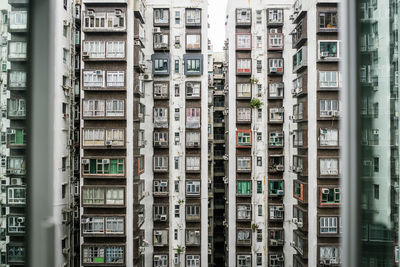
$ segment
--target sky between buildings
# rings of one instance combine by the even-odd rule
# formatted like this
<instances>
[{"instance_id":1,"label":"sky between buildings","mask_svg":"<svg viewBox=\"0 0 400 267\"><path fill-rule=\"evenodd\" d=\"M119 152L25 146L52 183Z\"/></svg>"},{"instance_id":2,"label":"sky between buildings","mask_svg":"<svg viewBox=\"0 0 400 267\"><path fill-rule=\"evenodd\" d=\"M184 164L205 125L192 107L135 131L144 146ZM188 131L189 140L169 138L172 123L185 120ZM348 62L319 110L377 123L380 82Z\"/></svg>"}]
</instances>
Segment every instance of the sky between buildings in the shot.
<instances>
[{"instance_id":1,"label":"sky between buildings","mask_svg":"<svg viewBox=\"0 0 400 267\"><path fill-rule=\"evenodd\" d=\"M208 35L213 47L214 52L222 52L225 38L225 22L226 12L227 0L208 0L209 6L208 5L209 19L210 27Z\"/></svg>"}]
</instances>

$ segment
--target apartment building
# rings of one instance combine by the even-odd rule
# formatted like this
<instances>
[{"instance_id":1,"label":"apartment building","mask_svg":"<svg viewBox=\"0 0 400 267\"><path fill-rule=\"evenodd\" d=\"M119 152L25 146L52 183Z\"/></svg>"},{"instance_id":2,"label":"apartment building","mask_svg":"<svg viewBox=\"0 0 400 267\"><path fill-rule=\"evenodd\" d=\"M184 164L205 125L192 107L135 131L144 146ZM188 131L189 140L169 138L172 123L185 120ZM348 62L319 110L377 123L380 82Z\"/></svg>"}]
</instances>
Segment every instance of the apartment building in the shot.
<instances>
[{"instance_id":1,"label":"apartment building","mask_svg":"<svg viewBox=\"0 0 400 267\"><path fill-rule=\"evenodd\" d=\"M279 4L244 3L240 1L228 1L226 30L228 43L228 99L229 113L227 117L228 125L228 169L227 174L229 182L227 211L229 215L227 242L230 246L227 252L227 266L320 266L340 264L339 236L341 232L340 207L339 114L339 100L338 92L341 86L338 64L340 57L340 42L338 38L338 1L286 1Z\"/></svg>"},{"instance_id":2,"label":"apartment building","mask_svg":"<svg viewBox=\"0 0 400 267\"><path fill-rule=\"evenodd\" d=\"M135 192L134 179L137 179L134 172L134 132L135 117L138 113L134 111L134 52L136 48L134 42L135 8L137 4L132 1L120 0L107 1L83 0L81 7L81 38L82 42L81 55L81 84L80 99L81 103L80 142L80 175L81 205L80 211L81 231L80 245L81 249L81 266L89 266L94 264L124 266L134 266L134 228L133 217Z\"/></svg>"},{"instance_id":3,"label":"apartment building","mask_svg":"<svg viewBox=\"0 0 400 267\"><path fill-rule=\"evenodd\" d=\"M146 67L143 76L145 87L144 104L145 102L144 117L145 140L151 140L144 149L145 167L144 176L146 195L142 201L144 205L144 222L141 228L144 233L143 247L139 249L144 256L145 266L208 266L208 186L207 125L208 91L207 58L208 46L207 1L182 1L152 0L146 2L145 46L143 50Z\"/></svg>"}]
</instances>

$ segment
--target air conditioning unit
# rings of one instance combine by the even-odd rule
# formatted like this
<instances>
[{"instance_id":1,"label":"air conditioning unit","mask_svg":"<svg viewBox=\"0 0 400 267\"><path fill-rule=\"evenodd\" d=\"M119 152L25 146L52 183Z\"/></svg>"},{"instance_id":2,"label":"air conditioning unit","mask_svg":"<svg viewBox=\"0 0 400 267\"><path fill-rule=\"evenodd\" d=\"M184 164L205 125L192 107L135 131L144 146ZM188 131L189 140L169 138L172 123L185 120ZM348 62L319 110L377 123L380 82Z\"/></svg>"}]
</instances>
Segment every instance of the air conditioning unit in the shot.
<instances>
[{"instance_id":1,"label":"air conditioning unit","mask_svg":"<svg viewBox=\"0 0 400 267\"><path fill-rule=\"evenodd\" d=\"M270 243L271 246L277 246L278 244L279 243L275 240L271 240Z\"/></svg>"},{"instance_id":2,"label":"air conditioning unit","mask_svg":"<svg viewBox=\"0 0 400 267\"><path fill-rule=\"evenodd\" d=\"M115 12L115 16L117 16L117 17L122 15L122 11L120 10L116 10Z\"/></svg>"},{"instance_id":3,"label":"air conditioning unit","mask_svg":"<svg viewBox=\"0 0 400 267\"><path fill-rule=\"evenodd\" d=\"M105 144L107 146L111 146L112 145L112 141L106 141Z\"/></svg>"},{"instance_id":4,"label":"air conditioning unit","mask_svg":"<svg viewBox=\"0 0 400 267\"><path fill-rule=\"evenodd\" d=\"M280 211L284 211L284 208L282 207L278 207L277 210Z\"/></svg>"},{"instance_id":5,"label":"air conditioning unit","mask_svg":"<svg viewBox=\"0 0 400 267\"><path fill-rule=\"evenodd\" d=\"M143 75L143 79L146 83L146 81L149 82L147 81L152 81L153 79L152 75L147 73Z\"/></svg>"},{"instance_id":6,"label":"air conditioning unit","mask_svg":"<svg viewBox=\"0 0 400 267\"><path fill-rule=\"evenodd\" d=\"M22 179L20 178L11 178L10 183L12 185L22 185Z\"/></svg>"},{"instance_id":7,"label":"air conditioning unit","mask_svg":"<svg viewBox=\"0 0 400 267\"><path fill-rule=\"evenodd\" d=\"M193 142L193 146L198 147L199 146L199 142Z\"/></svg>"},{"instance_id":8,"label":"air conditioning unit","mask_svg":"<svg viewBox=\"0 0 400 267\"><path fill-rule=\"evenodd\" d=\"M277 68L275 67L271 67L270 70L271 73L276 73L277 72Z\"/></svg>"},{"instance_id":9,"label":"air conditioning unit","mask_svg":"<svg viewBox=\"0 0 400 267\"><path fill-rule=\"evenodd\" d=\"M289 19L292 20L294 20L294 15L290 15Z\"/></svg>"},{"instance_id":10,"label":"air conditioning unit","mask_svg":"<svg viewBox=\"0 0 400 267\"><path fill-rule=\"evenodd\" d=\"M291 91L292 95L295 95L296 93L296 89L292 89Z\"/></svg>"},{"instance_id":11,"label":"air conditioning unit","mask_svg":"<svg viewBox=\"0 0 400 267\"><path fill-rule=\"evenodd\" d=\"M277 171L284 171L284 166L282 165L277 165L276 168Z\"/></svg>"},{"instance_id":12,"label":"air conditioning unit","mask_svg":"<svg viewBox=\"0 0 400 267\"><path fill-rule=\"evenodd\" d=\"M168 48L168 44L166 43L161 43L160 46L162 48Z\"/></svg>"},{"instance_id":13,"label":"air conditioning unit","mask_svg":"<svg viewBox=\"0 0 400 267\"><path fill-rule=\"evenodd\" d=\"M110 159L103 159L102 162L102 164L109 164L110 163Z\"/></svg>"},{"instance_id":14,"label":"air conditioning unit","mask_svg":"<svg viewBox=\"0 0 400 267\"><path fill-rule=\"evenodd\" d=\"M277 195L283 195L284 193L284 191L282 190L277 190Z\"/></svg>"},{"instance_id":15,"label":"air conditioning unit","mask_svg":"<svg viewBox=\"0 0 400 267\"><path fill-rule=\"evenodd\" d=\"M95 71L96 75L99 75L103 72L101 70L97 70Z\"/></svg>"},{"instance_id":16,"label":"air conditioning unit","mask_svg":"<svg viewBox=\"0 0 400 267\"><path fill-rule=\"evenodd\" d=\"M83 51L82 54L83 57L85 58L89 57L89 52L85 51Z\"/></svg>"},{"instance_id":17,"label":"air conditioning unit","mask_svg":"<svg viewBox=\"0 0 400 267\"><path fill-rule=\"evenodd\" d=\"M161 33L161 28L160 27L157 27L153 28L153 33Z\"/></svg>"},{"instance_id":18,"label":"air conditioning unit","mask_svg":"<svg viewBox=\"0 0 400 267\"><path fill-rule=\"evenodd\" d=\"M324 188L320 191L322 191L322 194L329 194L329 189L325 188Z\"/></svg>"},{"instance_id":19,"label":"air conditioning unit","mask_svg":"<svg viewBox=\"0 0 400 267\"><path fill-rule=\"evenodd\" d=\"M66 255L67 254L69 254L69 248L63 248L62 251L62 253Z\"/></svg>"},{"instance_id":20,"label":"air conditioning unit","mask_svg":"<svg viewBox=\"0 0 400 267\"><path fill-rule=\"evenodd\" d=\"M94 17L95 16L95 12L91 10L87 12L87 15L90 17Z\"/></svg>"},{"instance_id":21,"label":"air conditioning unit","mask_svg":"<svg viewBox=\"0 0 400 267\"><path fill-rule=\"evenodd\" d=\"M20 224L25 222L25 217L17 217L16 221L18 222L16 223L20 223Z\"/></svg>"},{"instance_id":22,"label":"air conditioning unit","mask_svg":"<svg viewBox=\"0 0 400 267\"><path fill-rule=\"evenodd\" d=\"M160 221L167 221L167 215L160 215Z\"/></svg>"},{"instance_id":23,"label":"air conditioning unit","mask_svg":"<svg viewBox=\"0 0 400 267\"><path fill-rule=\"evenodd\" d=\"M295 171L299 173L300 172L302 171L302 167L297 166L295 169Z\"/></svg>"},{"instance_id":24,"label":"air conditioning unit","mask_svg":"<svg viewBox=\"0 0 400 267\"><path fill-rule=\"evenodd\" d=\"M328 52L321 52L320 55L321 58L325 58L328 57L329 53L328 55Z\"/></svg>"},{"instance_id":25,"label":"air conditioning unit","mask_svg":"<svg viewBox=\"0 0 400 267\"><path fill-rule=\"evenodd\" d=\"M292 218L292 222L296 224L298 223L298 219L296 218Z\"/></svg>"},{"instance_id":26,"label":"air conditioning unit","mask_svg":"<svg viewBox=\"0 0 400 267\"><path fill-rule=\"evenodd\" d=\"M89 164L90 162L90 160L88 159L82 159L82 164L85 165Z\"/></svg>"},{"instance_id":27,"label":"air conditioning unit","mask_svg":"<svg viewBox=\"0 0 400 267\"><path fill-rule=\"evenodd\" d=\"M379 130L377 129L373 129L373 131L372 131L374 135L375 135L379 134Z\"/></svg>"},{"instance_id":28,"label":"air conditioning unit","mask_svg":"<svg viewBox=\"0 0 400 267\"><path fill-rule=\"evenodd\" d=\"M134 45L141 46L141 42L139 40L135 40L134 43Z\"/></svg>"},{"instance_id":29,"label":"air conditioning unit","mask_svg":"<svg viewBox=\"0 0 400 267\"><path fill-rule=\"evenodd\" d=\"M295 247L295 242L291 241L293 242L290 242L290 246L293 247Z\"/></svg>"},{"instance_id":30,"label":"air conditioning unit","mask_svg":"<svg viewBox=\"0 0 400 267\"><path fill-rule=\"evenodd\" d=\"M224 116L227 116L229 112L228 110L224 110L223 113Z\"/></svg>"},{"instance_id":31,"label":"air conditioning unit","mask_svg":"<svg viewBox=\"0 0 400 267\"><path fill-rule=\"evenodd\" d=\"M294 10L294 12L295 14L299 13L300 9L296 7Z\"/></svg>"},{"instance_id":32,"label":"air conditioning unit","mask_svg":"<svg viewBox=\"0 0 400 267\"><path fill-rule=\"evenodd\" d=\"M297 224L298 227L301 228L303 227L303 222L299 221Z\"/></svg>"},{"instance_id":33,"label":"air conditioning unit","mask_svg":"<svg viewBox=\"0 0 400 267\"><path fill-rule=\"evenodd\" d=\"M340 188L335 188L334 191L336 193L340 193Z\"/></svg>"},{"instance_id":34,"label":"air conditioning unit","mask_svg":"<svg viewBox=\"0 0 400 267\"><path fill-rule=\"evenodd\" d=\"M64 20L63 23L64 27L68 27L70 23L66 20Z\"/></svg>"},{"instance_id":35,"label":"air conditioning unit","mask_svg":"<svg viewBox=\"0 0 400 267\"><path fill-rule=\"evenodd\" d=\"M12 129L8 129L7 132L8 135L15 134L16 132L16 130Z\"/></svg>"},{"instance_id":36,"label":"air conditioning unit","mask_svg":"<svg viewBox=\"0 0 400 267\"><path fill-rule=\"evenodd\" d=\"M277 260L281 262L285 261L284 260L284 256L280 256L280 258L279 256Z\"/></svg>"}]
</instances>

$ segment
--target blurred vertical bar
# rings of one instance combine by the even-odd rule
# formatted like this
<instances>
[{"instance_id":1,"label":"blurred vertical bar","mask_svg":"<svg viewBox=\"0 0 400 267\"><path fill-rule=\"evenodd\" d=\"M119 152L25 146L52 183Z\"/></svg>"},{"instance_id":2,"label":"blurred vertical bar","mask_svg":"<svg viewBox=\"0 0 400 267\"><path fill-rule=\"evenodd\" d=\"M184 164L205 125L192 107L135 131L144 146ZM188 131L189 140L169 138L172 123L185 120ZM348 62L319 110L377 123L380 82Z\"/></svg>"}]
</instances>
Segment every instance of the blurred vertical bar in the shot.
<instances>
[{"instance_id":1,"label":"blurred vertical bar","mask_svg":"<svg viewBox=\"0 0 400 267\"><path fill-rule=\"evenodd\" d=\"M341 38L343 41L344 54L341 66L341 72L343 75L344 89L341 93L341 100L343 104L343 116L341 128L342 139L344 143L342 151L342 160L344 168L344 172L342 184L344 195L342 213L342 218L344 218L344 233L342 241L342 251L344 255L343 266L350 267L360 266L360 216L360 192L359 169L360 144L359 137L359 108L360 89L358 83L359 74L358 69L358 44L357 1L343 1L340 9L342 21L341 22Z\"/></svg>"},{"instance_id":2,"label":"blurred vertical bar","mask_svg":"<svg viewBox=\"0 0 400 267\"><path fill-rule=\"evenodd\" d=\"M53 163L52 151L51 146L53 137L49 134L52 127L52 121L51 117L53 106L51 101L54 88L50 88L51 81L54 76L53 70L50 65L50 58L54 53L53 48L49 44L54 32L52 20L54 21L51 5L52 0L31 0L29 13L30 25L29 53L30 57L29 64L30 88L28 96L28 121L29 137L28 145L28 198L28 223L27 266L54 267L54 225L50 218L52 217L52 208L51 204L52 194L52 186L51 167Z\"/></svg>"}]
</instances>

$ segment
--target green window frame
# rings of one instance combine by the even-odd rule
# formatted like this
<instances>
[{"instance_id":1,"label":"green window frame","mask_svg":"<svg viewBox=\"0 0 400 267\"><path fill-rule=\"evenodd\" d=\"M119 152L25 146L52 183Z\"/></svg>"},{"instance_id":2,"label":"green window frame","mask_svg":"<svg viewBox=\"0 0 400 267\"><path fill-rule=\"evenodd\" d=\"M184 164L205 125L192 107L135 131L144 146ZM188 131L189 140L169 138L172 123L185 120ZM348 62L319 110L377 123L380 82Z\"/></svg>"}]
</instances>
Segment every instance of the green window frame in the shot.
<instances>
[{"instance_id":1,"label":"green window frame","mask_svg":"<svg viewBox=\"0 0 400 267\"><path fill-rule=\"evenodd\" d=\"M14 129L15 133L9 134L9 139L10 145L26 145L26 133L24 129Z\"/></svg>"},{"instance_id":2,"label":"green window frame","mask_svg":"<svg viewBox=\"0 0 400 267\"><path fill-rule=\"evenodd\" d=\"M237 194L240 195L250 195L251 193L251 181L238 181L237 184Z\"/></svg>"},{"instance_id":3,"label":"green window frame","mask_svg":"<svg viewBox=\"0 0 400 267\"><path fill-rule=\"evenodd\" d=\"M269 194L274 195L282 195L279 193L281 189L282 193L283 191L283 181L269 181Z\"/></svg>"},{"instance_id":4,"label":"green window frame","mask_svg":"<svg viewBox=\"0 0 400 267\"><path fill-rule=\"evenodd\" d=\"M124 159L110 159L109 163L103 163L103 159L89 159L89 164L85 164L84 167L84 174L116 174L121 175L119 174L124 174Z\"/></svg>"},{"instance_id":5,"label":"green window frame","mask_svg":"<svg viewBox=\"0 0 400 267\"><path fill-rule=\"evenodd\" d=\"M294 195L300 198L301 196L301 184L299 183L294 183Z\"/></svg>"},{"instance_id":6,"label":"green window frame","mask_svg":"<svg viewBox=\"0 0 400 267\"><path fill-rule=\"evenodd\" d=\"M249 132L239 132L238 135L237 141L239 146L251 146L251 133Z\"/></svg>"}]
</instances>

